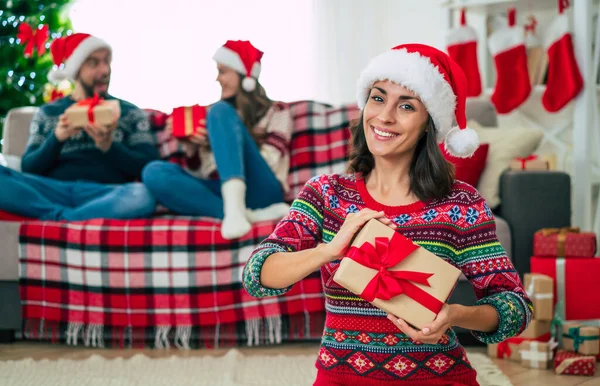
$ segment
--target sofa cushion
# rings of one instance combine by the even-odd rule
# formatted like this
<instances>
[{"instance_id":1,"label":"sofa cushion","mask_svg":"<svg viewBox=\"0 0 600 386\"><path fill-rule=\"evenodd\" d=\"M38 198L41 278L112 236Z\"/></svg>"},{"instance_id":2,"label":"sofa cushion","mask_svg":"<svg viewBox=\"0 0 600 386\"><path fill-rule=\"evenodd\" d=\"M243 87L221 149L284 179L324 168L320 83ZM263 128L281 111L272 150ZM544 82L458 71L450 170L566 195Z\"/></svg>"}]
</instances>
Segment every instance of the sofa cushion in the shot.
<instances>
[{"instance_id":1,"label":"sofa cushion","mask_svg":"<svg viewBox=\"0 0 600 386\"><path fill-rule=\"evenodd\" d=\"M532 154L536 150L543 138L544 134L543 130L535 128L486 128L473 121L469 121L468 126L476 130L480 138L480 142L489 144L486 166L478 183L477 188L480 193L485 199L490 207L494 209L498 207L500 203L499 190L500 176L509 166L510 162L517 157L526 157Z\"/></svg>"},{"instance_id":2,"label":"sofa cushion","mask_svg":"<svg viewBox=\"0 0 600 386\"><path fill-rule=\"evenodd\" d=\"M467 158L456 157L450 154L446 149L444 144L439 144L440 148L445 158L455 166L455 177L456 179L467 183L473 186L477 186L478 182L485 167L488 153L489 145L487 144L481 144L472 156Z\"/></svg>"}]
</instances>

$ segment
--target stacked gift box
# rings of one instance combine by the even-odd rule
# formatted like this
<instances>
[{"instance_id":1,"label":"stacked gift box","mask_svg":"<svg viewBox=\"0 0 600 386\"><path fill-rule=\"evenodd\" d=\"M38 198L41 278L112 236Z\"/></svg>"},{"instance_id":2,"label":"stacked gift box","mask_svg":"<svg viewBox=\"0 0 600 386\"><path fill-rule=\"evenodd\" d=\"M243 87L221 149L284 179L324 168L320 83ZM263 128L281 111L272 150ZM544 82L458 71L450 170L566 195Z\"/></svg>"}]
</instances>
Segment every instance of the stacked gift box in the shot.
<instances>
[{"instance_id":1,"label":"stacked gift box","mask_svg":"<svg viewBox=\"0 0 600 386\"><path fill-rule=\"evenodd\" d=\"M525 331L520 335L506 340L500 343L488 345L488 353L491 357L504 358L519 362L529 368L548 369L551 365L555 346L551 337L551 328L553 317L554 296L552 278L545 275L533 274L525 274L524 281L524 286L534 306L533 318Z\"/></svg>"},{"instance_id":2,"label":"stacked gift box","mask_svg":"<svg viewBox=\"0 0 600 386\"><path fill-rule=\"evenodd\" d=\"M577 228L570 227L558 229L554 228L539 230L534 236L534 255L530 260L531 272L538 276L549 277L553 283L553 304L556 308L552 323L553 329L552 334L560 344L554 358L553 364L556 374L573 375L593 375L595 371L595 361L600 359L600 292L597 282L600 277L600 258L594 258L596 251L596 234L589 232L582 232ZM532 300L536 306L535 296Z\"/></svg>"}]
</instances>

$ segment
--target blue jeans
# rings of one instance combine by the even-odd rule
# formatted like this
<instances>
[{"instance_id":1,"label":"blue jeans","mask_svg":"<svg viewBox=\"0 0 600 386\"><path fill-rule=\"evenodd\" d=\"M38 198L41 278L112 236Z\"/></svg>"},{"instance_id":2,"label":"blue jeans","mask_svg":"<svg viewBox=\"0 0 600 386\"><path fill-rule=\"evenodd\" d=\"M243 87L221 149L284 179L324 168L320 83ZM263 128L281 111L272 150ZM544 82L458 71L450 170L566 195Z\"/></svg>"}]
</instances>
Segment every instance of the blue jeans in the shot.
<instances>
[{"instance_id":1,"label":"blue jeans","mask_svg":"<svg viewBox=\"0 0 600 386\"><path fill-rule=\"evenodd\" d=\"M234 108L226 102L221 101L211 107L207 117L208 138L214 155L220 180L199 179L186 172L181 166L163 161L153 161L145 167L142 173L143 182L158 202L175 212L184 215L223 218L223 201L220 190L222 183L234 178L242 179L246 184L246 206L250 209L264 208L272 204L283 202L283 191L280 183L260 153L258 147Z\"/></svg>"},{"instance_id":2,"label":"blue jeans","mask_svg":"<svg viewBox=\"0 0 600 386\"><path fill-rule=\"evenodd\" d=\"M76 181L62 181L40 176L18 172L0 165L0 209L22 216L44 220L58 220L77 221L98 218L124 219L149 217L154 213L156 201L142 183L132 183L115 185Z\"/></svg>"}]
</instances>

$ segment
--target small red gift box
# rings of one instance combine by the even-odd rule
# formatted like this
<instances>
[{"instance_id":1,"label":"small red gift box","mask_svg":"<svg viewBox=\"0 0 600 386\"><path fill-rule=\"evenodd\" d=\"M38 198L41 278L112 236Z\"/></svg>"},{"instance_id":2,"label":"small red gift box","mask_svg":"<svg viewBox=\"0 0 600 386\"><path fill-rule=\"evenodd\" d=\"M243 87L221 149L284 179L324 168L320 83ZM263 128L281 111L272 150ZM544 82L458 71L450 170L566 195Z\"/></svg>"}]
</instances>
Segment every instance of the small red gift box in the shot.
<instances>
[{"instance_id":1,"label":"small red gift box","mask_svg":"<svg viewBox=\"0 0 600 386\"><path fill-rule=\"evenodd\" d=\"M527 157L517 158L512 160L509 167L511 170L549 170L550 166L548 161L540 158L536 155L531 155Z\"/></svg>"},{"instance_id":2,"label":"small red gift box","mask_svg":"<svg viewBox=\"0 0 600 386\"><path fill-rule=\"evenodd\" d=\"M553 364L556 374L567 375L578 375L593 376L595 373L595 356L588 356L572 352L560 350L556 354L554 360L554 364Z\"/></svg>"},{"instance_id":3,"label":"small red gift box","mask_svg":"<svg viewBox=\"0 0 600 386\"><path fill-rule=\"evenodd\" d=\"M580 232L578 227L568 227L566 228L547 228L537 231L534 235L534 255L540 257L593 257L596 251L596 235L592 232Z\"/></svg>"},{"instance_id":4,"label":"small red gift box","mask_svg":"<svg viewBox=\"0 0 600 386\"><path fill-rule=\"evenodd\" d=\"M188 106L178 107L174 109L171 115L172 123L172 135L177 138L186 138L191 136L197 132L199 127L206 127L205 119L206 121L207 110L206 106L194 105L192 106Z\"/></svg>"},{"instance_id":5,"label":"small red gift box","mask_svg":"<svg viewBox=\"0 0 600 386\"><path fill-rule=\"evenodd\" d=\"M585 321L600 320L600 307L596 306L600 303L600 293L597 289L600 275L600 258L582 258L574 259L539 257L535 256L530 259L530 272L549 276L555 280L554 293L554 303L566 321ZM561 302L557 303L558 298Z\"/></svg>"}]
</instances>

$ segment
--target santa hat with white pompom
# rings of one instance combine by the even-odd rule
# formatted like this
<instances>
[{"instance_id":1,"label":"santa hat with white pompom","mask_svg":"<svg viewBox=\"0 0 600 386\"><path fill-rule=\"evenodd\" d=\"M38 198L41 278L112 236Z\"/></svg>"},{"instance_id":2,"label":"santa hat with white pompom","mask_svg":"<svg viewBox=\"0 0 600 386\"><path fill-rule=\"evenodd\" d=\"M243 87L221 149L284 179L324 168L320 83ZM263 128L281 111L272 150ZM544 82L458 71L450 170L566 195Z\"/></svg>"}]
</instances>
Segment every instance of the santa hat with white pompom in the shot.
<instances>
[{"instance_id":1,"label":"santa hat with white pompom","mask_svg":"<svg viewBox=\"0 0 600 386\"><path fill-rule=\"evenodd\" d=\"M228 40L223 46L218 48L213 57L216 62L231 68L239 73L244 77L242 81L242 86L245 91L250 92L254 91L256 87L256 83L261 71L261 59L264 53L256 48L248 41L236 41Z\"/></svg>"},{"instance_id":2,"label":"santa hat with white pompom","mask_svg":"<svg viewBox=\"0 0 600 386\"><path fill-rule=\"evenodd\" d=\"M434 123L438 143L444 142L449 153L458 157L470 157L480 145L477 133L472 129L466 127L466 110L467 80L459 65L455 62L445 53L433 47L420 44L405 44L400 45L373 58L360 75L357 94L358 104L361 109L365 107L370 91L374 83L381 80L387 80L399 84L417 94L427 109ZM458 126L453 126L455 121Z\"/></svg>"}]
</instances>

